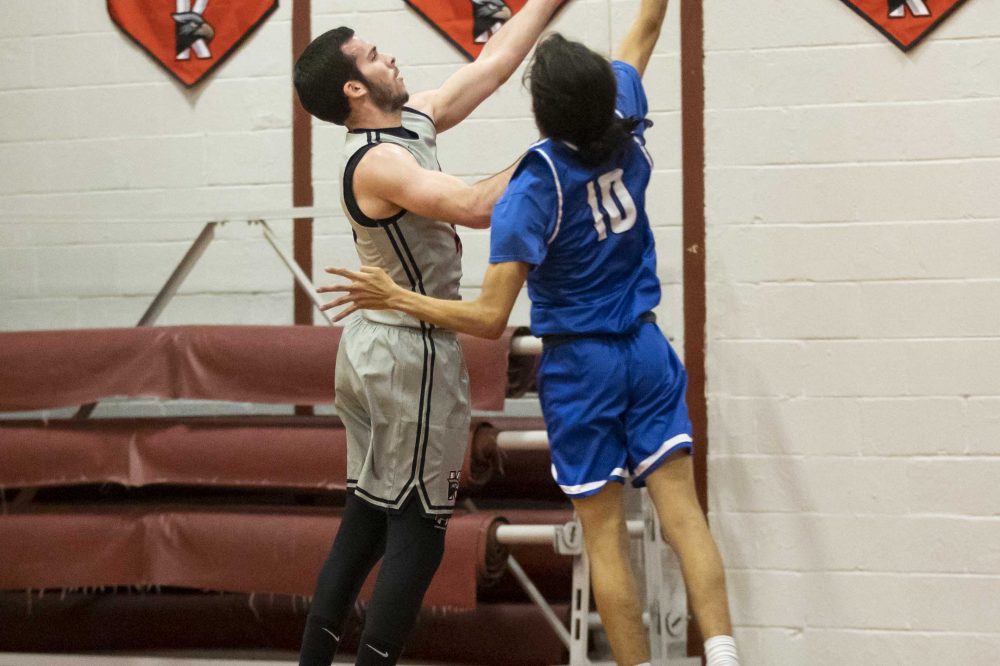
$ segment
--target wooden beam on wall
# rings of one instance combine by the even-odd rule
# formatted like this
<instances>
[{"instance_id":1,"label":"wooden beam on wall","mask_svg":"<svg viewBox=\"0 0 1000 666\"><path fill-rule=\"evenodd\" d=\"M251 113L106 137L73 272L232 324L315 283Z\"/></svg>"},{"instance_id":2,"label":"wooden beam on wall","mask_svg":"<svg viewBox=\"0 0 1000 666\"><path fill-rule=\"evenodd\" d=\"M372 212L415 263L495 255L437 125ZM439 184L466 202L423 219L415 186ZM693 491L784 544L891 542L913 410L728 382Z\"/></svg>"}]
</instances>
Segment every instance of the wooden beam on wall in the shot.
<instances>
[{"instance_id":1,"label":"wooden beam on wall","mask_svg":"<svg viewBox=\"0 0 1000 666\"><path fill-rule=\"evenodd\" d=\"M293 188L293 207L313 207L312 158L312 128L311 117L300 105L293 88L291 92L293 111L292 125L293 143L292 168ZM311 41L311 0L294 0L292 10L292 49L293 63ZM313 218L301 218L294 221L293 244L293 256L306 275L312 278ZM313 325L313 305L308 295L293 281L294 299L294 324Z\"/></svg>"},{"instance_id":2,"label":"wooden beam on wall","mask_svg":"<svg viewBox=\"0 0 1000 666\"><path fill-rule=\"evenodd\" d=\"M695 481L702 509L707 515L707 472L708 432L705 355L706 347L705 156L704 27L703 0L681 0L681 81L683 212L683 268L685 363L689 378L687 401L693 428ZM689 623L688 648L690 656L703 655L702 638L694 620Z\"/></svg>"}]
</instances>

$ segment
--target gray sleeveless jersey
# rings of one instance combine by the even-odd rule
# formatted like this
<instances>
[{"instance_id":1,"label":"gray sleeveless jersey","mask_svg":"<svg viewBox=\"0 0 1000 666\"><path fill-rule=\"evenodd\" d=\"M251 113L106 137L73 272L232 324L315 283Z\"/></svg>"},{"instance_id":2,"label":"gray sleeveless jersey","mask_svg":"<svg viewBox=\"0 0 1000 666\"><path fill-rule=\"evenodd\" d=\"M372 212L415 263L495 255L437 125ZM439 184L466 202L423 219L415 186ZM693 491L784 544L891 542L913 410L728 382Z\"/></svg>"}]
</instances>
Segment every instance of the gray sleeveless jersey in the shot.
<instances>
[{"instance_id":1,"label":"gray sleeveless jersey","mask_svg":"<svg viewBox=\"0 0 1000 666\"><path fill-rule=\"evenodd\" d=\"M395 143L407 149L424 169L441 170L436 154L436 129L431 118L406 106L402 113L402 126L397 128L355 129L348 132L345 144L345 159L341 174L343 208L353 228L356 248L361 264L383 268L397 284L416 292L439 298L458 300L461 275L461 244L454 226L403 210L390 218L371 219L361 211L354 196L353 177L357 165L368 151L380 143ZM365 310L362 316L373 322L399 326L420 327L420 322L411 316L391 310Z\"/></svg>"}]
</instances>

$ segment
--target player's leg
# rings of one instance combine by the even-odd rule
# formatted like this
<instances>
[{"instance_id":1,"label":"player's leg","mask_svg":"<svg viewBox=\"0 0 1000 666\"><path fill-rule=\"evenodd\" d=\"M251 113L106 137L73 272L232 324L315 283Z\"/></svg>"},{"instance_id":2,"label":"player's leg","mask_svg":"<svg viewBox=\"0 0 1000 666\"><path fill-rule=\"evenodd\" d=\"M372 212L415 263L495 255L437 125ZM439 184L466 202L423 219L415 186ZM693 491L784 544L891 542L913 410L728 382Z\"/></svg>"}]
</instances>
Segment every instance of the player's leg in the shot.
<instances>
[{"instance_id":1,"label":"player's leg","mask_svg":"<svg viewBox=\"0 0 1000 666\"><path fill-rule=\"evenodd\" d=\"M597 337L546 341L538 374L540 398L548 432L555 479L574 504L582 525L585 546L590 560L592 586L600 615L617 662L625 666L634 666L649 660L648 638L641 619L641 608L629 557L629 541L625 520L621 483L625 476L626 436L621 417L626 404L626 376L619 340Z\"/></svg>"},{"instance_id":2,"label":"player's leg","mask_svg":"<svg viewBox=\"0 0 1000 666\"><path fill-rule=\"evenodd\" d=\"M384 510L369 504L351 491L348 495L337 535L319 575L303 638L300 659L301 666L329 666L337 650L347 620L361 586L385 548L387 520ZM347 326L338 349L336 372L336 404L339 416L344 425L347 443L347 486L352 489L361 476L366 462L371 456L373 433L366 387L358 371L359 365L367 357L372 333L370 325L355 321ZM379 430L378 438L385 437Z\"/></svg>"},{"instance_id":3,"label":"player's leg","mask_svg":"<svg viewBox=\"0 0 1000 666\"><path fill-rule=\"evenodd\" d=\"M605 485L597 494L572 500L582 526L585 546L590 562L592 588L598 610L616 662L623 666L634 666L648 661L650 657L647 633L642 621L642 614L637 585L630 563L630 538L627 531L621 484L612 482Z\"/></svg>"},{"instance_id":4,"label":"player's leg","mask_svg":"<svg viewBox=\"0 0 1000 666\"><path fill-rule=\"evenodd\" d=\"M627 419L630 459L636 475L635 485L646 485L661 522L664 539L671 544L679 558L691 609L705 638L727 637L735 660L735 648L730 640L731 627L722 560L701 509L695 488L691 450L691 427L685 403L686 374L679 360L655 324L644 324L632 341L633 392ZM710 661L710 666L736 664L736 661Z\"/></svg>"},{"instance_id":5,"label":"player's leg","mask_svg":"<svg viewBox=\"0 0 1000 666\"><path fill-rule=\"evenodd\" d=\"M350 493L347 498L341 523L329 554L319 574L313 599L307 618L300 654L300 666L329 666L336 653L348 618L361 587L372 568L382 555L386 542L386 515L384 511L372 506Z\"/></svg>"},{"instance_id":6,"label":"player's leg","mask_svg":"<svg viewBox=\"0 0 1000 666\"><path fill-rule=\"evenodd\" d=\"M396 662L414 625L426 592L443 556L447 522L456 501L460 474L468 442L470 416L468 379L461 347L455 335L446 331L410 332L411 346L401 339L392 352L417 372L405 373L410 379L396 376L394 412L407 417L399 419L394 440L402 443L394 452L396 475L403 481L413 479L409 495L399 512L389 516L386 550L366 617L357 664L382 666ZM407 362L406 349L414 356Z\"/></svg>"},{"instance_id":7,"label":"player's leg","mask_svg":"<svg viewBox=\"0 0 1000 666\"><path fill-rule=\"evenodd\" d=\"M665 540L673 547L679 558L691 609L705 638L732 633L727 597L723 563L698 501L694 481L692 457L684 452L675 455L649 475L646 480L649 493L659 516Z\"/></svg>"},{"instance_id":8,"label":"player's leg","mask_svg":"<svg viewBox=\"0 0 1000 666\"><path fill-rule=\"evenodd\" d=\"M359 645L356 664L360 666L383 666L396 664L417 618L425 594L442 559L445 542L445 525L422 515L419 500L412 496L403 511L396 515L390 515L385 553L377 578Z\"/></svg>"}]
</instances>

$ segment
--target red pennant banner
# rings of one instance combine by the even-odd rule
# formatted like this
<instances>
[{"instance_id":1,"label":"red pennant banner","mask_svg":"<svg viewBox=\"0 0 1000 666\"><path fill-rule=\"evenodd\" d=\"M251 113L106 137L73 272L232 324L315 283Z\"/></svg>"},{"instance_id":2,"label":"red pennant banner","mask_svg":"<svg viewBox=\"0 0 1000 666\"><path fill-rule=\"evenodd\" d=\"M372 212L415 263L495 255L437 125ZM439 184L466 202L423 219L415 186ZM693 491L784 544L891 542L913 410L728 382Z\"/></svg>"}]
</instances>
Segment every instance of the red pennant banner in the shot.
<instances>
[{"instance_id":1,"label":"red pennant banner","mask_svg":"<svg viewBox=\"0 0 1000 666\"><path fill-rule=\"evenodd\" d=\"M187 86L194 86L230 55L278 6L278 0L107 0L108 11L115 24L171 74Z\"/></svg>"},{"instance_id":2,"label":"red pennant banner","mask_svg":"<svg viewBox=\"0 0 1000 666\"><path fill-rule=\"evenodd\" d=\"M510 18L525 5L526 0L406 0L406 2L470 59L476 59L489 38L493 34Z\"/></svg>"},{"instance_id":3,"label":"red pennant banner","mask_svg":"<svg viewBox=\"0 0 1000 666\"><path fill-rule=\"evenodd\" d=\"M841 0L847 5L875 27L901 50L906 51L915 46L959 7L966 0Z\"/></svg>"}]
</instances>

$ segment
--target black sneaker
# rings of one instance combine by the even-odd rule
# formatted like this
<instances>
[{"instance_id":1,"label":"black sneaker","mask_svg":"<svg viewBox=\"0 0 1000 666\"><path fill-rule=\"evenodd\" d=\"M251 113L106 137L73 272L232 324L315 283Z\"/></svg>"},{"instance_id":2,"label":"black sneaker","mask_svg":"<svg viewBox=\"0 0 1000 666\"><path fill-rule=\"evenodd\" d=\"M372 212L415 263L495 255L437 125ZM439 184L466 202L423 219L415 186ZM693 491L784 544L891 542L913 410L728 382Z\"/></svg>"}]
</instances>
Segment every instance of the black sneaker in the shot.
<instances>
[{"instance_id":1,"label":"black sneaker","mask_svg":"<svg viewBox=\"0 0 1000 666\"><path fill-rule=\"evenodd\" d=\"M503 0L472 0L474 16L473 36L475 43L486 43L492 34L498 31L503 24L512 17L513 13Z\"/></svg>"}]
</instances>

